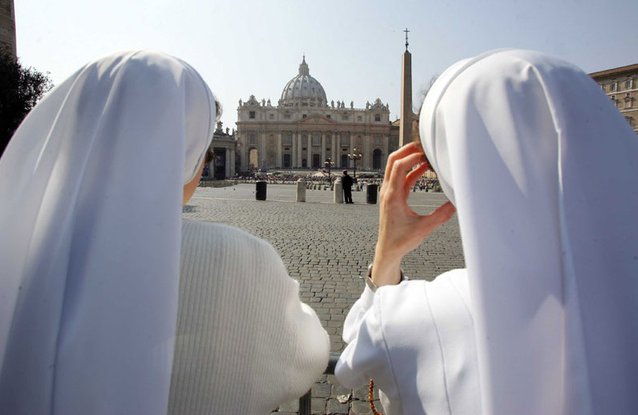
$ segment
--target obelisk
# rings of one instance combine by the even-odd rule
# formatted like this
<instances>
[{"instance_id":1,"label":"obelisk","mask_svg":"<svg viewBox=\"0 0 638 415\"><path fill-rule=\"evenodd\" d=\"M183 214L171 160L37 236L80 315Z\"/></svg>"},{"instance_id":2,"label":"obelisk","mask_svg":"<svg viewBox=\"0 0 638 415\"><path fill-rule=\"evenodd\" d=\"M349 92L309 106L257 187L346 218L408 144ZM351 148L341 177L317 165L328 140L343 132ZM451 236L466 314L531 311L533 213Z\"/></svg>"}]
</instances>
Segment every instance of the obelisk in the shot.
<instances>
[{"instance_id":1,"label":"obelisk","mask_svg":"<svg viewBox=\"0 0 638 415\"><path fill-rule=\"evenodd\" d=\"M3 27L0 31L0 48L4 49L13 59L16 59L16 36L15 19L14 0L0 0L0 27Z\"/></svg>"},{"instance_id":2,"label":"obelisk","mask_svg":"<svg viewBox=\"0 0 638 415\"><path fill-rule=\"evenodd\" d=\"M406 33L406 49L403 55L403 57L401 91L401 105L399 139L399 145L402 146L412 141L412 120L414 119L414 115L412 111L412 91L411 68L411 55L408 49L408 36L409 30L406 28L404 32Z\"/></svg>"}]
</instances>

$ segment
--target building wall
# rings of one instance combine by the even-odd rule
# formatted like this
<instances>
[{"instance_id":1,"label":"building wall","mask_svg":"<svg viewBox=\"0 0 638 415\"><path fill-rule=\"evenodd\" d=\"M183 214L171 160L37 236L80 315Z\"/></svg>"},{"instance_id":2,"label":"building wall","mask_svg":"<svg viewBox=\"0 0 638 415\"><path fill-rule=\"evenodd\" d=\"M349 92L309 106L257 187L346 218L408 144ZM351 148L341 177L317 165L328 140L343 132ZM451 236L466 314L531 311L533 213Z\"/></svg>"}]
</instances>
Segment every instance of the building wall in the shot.
<instances>
[{"instance_id":1,"label":"building wall","mask_svg":"<svg viewBox=\"0 0 638 415\"><path fill-rule=\"evenodd\" d=\"M209 149L214 153L213 161L205 165L202 177L205 179L227 179L236 175L236 156L237 142L235 136L235 131L230 132L228 127L224 131L222 122L218 121L216 131L215 129Z\"/></svg>"},{"instance_id":2,"label":"building wall","mask_svg":"<svg viewBox=\"0 0 638 415\"><path fill-rule=\"evenodd\" d=\"M16 39L15 16L14 4L13 0L0 0L0 47L6 49L16 59Z\"/></svg>"},{"instance_id":3,"label":"building wall","mask_svg":"<svg viewBox=\"0 0 638 415\"><path fill-rule=\"evenodd\" d=\"M389 153L397 149L398 135L398 127L393 126L389 120L389 108L378 99L372 104L368 103L365 108L354 108L352 103L347 107L345 103L332 101L326 106L273 106L269 100L259 102L252 95L247 102L240 101L238 111L237 132L238 150L241 162L240 171L247 171L254 169L316 169L324 167L324 162L329 158L334 164L334 168L354 168L354 162L343 157L349 154L361 154L362 158L357 163L357 169L374 170L383 170Z\"/></svg>"},{"instance_id":4,"label":"building wall","mask_svg":"<svg viewBox=\"0 0 638 415\"><path fill-rule=\"evenodd\" d=\"M638 64L630 65L598 72L589 75L600 85L602 89L611 100L628 122L636 133L638 133Z\"/></svg>"}]
</instances>

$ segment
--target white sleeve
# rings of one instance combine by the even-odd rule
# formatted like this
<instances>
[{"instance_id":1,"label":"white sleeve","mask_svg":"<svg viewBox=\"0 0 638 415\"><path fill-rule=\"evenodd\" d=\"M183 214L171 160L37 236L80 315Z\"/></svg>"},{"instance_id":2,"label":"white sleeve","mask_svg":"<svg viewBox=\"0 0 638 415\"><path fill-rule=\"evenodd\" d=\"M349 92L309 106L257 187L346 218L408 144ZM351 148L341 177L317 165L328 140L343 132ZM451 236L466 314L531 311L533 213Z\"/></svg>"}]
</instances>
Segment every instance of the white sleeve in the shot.
<instances>
[{"instance_id":1,"label":"white sleeve","mask_svg":"<svg viewBox=\"0 0 638 415\"><path fill-rule=\"evenodd\" d=\"M280 257L270 244L238 229L222 225L185 222L183 230L182 267L178 321L178 335L172 377L170 414L188 413L191 407L207 408L208 413L268 413L283 403L303 395L321 375L327 366L329 355L329 338L314 311L299 300L299 283L290 277Z\"/></svg>"},{"instance_id":2,"label":"white sleeve","mask_svg":"<svg viewBox=\"0 0 638 415\"><path fill-rule=\"evenodd\" d=\"M382 327L382 317L381 298L378 290L375 294L366 286L361 296L355 303L348 314L344 323L343 338L348 345L342 353L335 369L335 374L339 382L345 387L356 388L368 383L369 379L373 378L375 382L386 395L391 396L396 394L396 381L392 371L392 367Z\"/></svg>"}]
</instances>

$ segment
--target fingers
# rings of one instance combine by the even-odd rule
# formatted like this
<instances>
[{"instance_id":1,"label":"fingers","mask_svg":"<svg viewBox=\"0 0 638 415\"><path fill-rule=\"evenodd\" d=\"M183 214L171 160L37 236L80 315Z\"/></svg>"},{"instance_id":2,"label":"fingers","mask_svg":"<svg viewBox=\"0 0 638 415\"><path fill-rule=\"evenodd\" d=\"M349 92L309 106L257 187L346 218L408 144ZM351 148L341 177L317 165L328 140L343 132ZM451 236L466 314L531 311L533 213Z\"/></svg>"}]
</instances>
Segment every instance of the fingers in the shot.
<instances>
[{"instance_id":1,"label":"fingers","mask_svg":"<svg viewBox=\"0 0 638 415\"><path fill-rule=\"evenodd\" d=\"M428 233L447 222L453 215L456 211L456 209L452 203L448 201L439 207L429 214L421 217L419 220L421 222L420 224Z\"/></svg>"},{"instance_id":2,"label":"fingers","mask_svg":"<svg viewBox=\"0 0 638 415\"><path fill-rule=\"evenodd\" d=\"M428 170L429 166L427 162L423 163L409 173L406 178L405 187L408 190L414 186L419 178Z\"/></svg>"},{"instance_id":3,"label":"fingers","mask_svg":"<svg viewBox=\"0 0 638 415\"><path fill-rule=\"evenodd\" d=\"M414 152L394 162L388 183L389 183L391 187L398 189L404 189L404 185L408 174L412 169L416 165L424 162L425 160L424 154L420 152Z\"/></svg>"},{"instance_id":4,"label":"fingers","mask_svg":"<svg viewBox=\"0 0 638 415\"><path fill-rule=\"evenodd\" d=\"M400 148L388 156L384 177L384 181L389 182L390 178L393 167L396 161L401 159L406 156L415 152L422 152L422 149L420 143L412 142Z\"/></svg>"}]
</instances>

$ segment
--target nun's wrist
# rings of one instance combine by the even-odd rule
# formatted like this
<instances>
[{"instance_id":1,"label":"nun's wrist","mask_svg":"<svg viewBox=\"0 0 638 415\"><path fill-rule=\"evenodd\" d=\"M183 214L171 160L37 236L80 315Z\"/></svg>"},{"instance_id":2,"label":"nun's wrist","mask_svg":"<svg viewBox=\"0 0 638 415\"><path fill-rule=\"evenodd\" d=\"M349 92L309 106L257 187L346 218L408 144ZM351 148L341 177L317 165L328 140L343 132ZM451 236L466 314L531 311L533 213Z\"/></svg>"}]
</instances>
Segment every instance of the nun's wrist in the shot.
<instances>
[{"instance_id":1,"label":"nun's wrist","mask_svg":"<svg viewBox=\"0 0 638 415\"><path fill-rule=\"evenodd\" d=\"M400 267L400 261L392 260L394 261L388 261L375 257L374 263L369 266L367 278L369 278L374 287L380 287L386 285L393 285L398 284L404 279L403 273Z\"/></svg>"}]
</instances>

